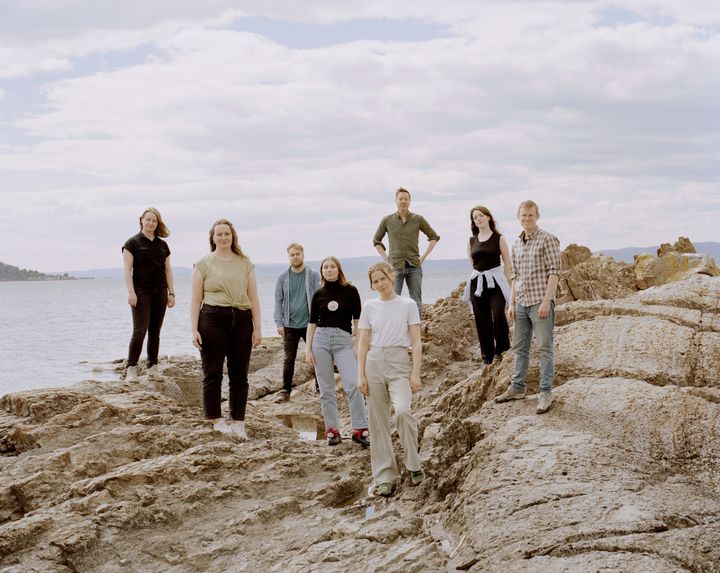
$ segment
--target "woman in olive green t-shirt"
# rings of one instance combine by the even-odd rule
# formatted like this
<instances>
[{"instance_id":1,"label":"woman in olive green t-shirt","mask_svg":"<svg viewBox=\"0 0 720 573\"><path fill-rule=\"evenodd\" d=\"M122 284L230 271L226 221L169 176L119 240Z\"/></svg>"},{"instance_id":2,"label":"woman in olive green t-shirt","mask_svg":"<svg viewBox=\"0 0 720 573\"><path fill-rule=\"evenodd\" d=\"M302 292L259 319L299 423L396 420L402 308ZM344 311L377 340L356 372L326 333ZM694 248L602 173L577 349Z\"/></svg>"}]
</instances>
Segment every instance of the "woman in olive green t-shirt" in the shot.
<instances>
[{"instance_id":1,"label":"woman in olive green t-shirt","mask_svg":"<svg viewBox=\"0 0 720 573\"><path fill-rule=\"evenodd\" d=\"M244 422L249 387L248 382L250 352L262 341L260 307L254 265L242 252L238 244L236 231L229 221L221 219L213 224L209 233L210 253L195 264L192 274L192 293L190 311L193 344L201 351L203 374L203 407L205 417L212 422L215 429L224 432L233 433L242 439L247 439ZM230 422L226 424L221 413L221 386L223 375L223 367L226 357L229 382L229 406Z\"/></svg>"}]
</instances>

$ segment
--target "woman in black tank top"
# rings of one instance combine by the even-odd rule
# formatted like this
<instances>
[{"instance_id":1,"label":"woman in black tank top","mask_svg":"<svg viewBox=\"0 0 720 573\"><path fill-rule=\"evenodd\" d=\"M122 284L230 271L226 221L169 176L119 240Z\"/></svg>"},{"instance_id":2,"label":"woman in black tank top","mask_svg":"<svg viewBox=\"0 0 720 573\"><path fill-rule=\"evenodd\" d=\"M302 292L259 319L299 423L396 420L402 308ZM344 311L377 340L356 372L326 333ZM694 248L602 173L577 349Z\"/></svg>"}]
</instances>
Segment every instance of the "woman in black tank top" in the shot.
<instances>
[{"instance_id":1,"label":"woman in black tank top","mask_svg":"<svg viewBox=\"0 0 720 573\"><path fill-rule=\"evenodd\" d=\"M471 279L469 291L483 362L490 365L496 356L498 357L510 347L508 323L505 313L506 297L509 292L507 278L510 272L510 259L508 246L503 236L499 233L494 219L487 207L477 206L470 211L471 235L467 248L468 257L477 276ZM480 297L475 293L479 288L481 292Z\"/></svg>"}]
</instances>

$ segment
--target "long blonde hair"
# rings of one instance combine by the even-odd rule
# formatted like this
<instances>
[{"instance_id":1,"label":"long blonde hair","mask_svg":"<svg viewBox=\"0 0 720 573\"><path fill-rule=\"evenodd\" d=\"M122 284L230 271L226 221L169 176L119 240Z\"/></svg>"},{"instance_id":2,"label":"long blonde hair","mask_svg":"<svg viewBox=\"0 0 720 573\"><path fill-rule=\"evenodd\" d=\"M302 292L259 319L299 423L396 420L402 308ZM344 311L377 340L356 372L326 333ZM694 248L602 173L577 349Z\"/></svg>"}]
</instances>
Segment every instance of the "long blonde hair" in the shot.
<instances>
[{"instance_id":1,"label":"long blonde hair","mask_svg":"<svg viewBox=\"0 0 720 573\"><path fill-rule=\"evenodd\" d=\"M209 231L209 240L211 253L215 251L217 247L214 241L214 230L219 225L227 225L231 232L232 237L231 250L234 253L244 258L245 256L239 245L237 234L234 227L231 222L226 219L219 219L213 223Z\"/></svg>"},{"instance_id":2,"label":"long blonde hair","mask_svg":"<svg viewBox=\"0 0 720 573\"><path fill-rule=\"evenodd\" d=\"M139 218L140 230L141 232L143 230L143 226L142 221L143 217L149 212L153 213L156 217L157 221L157 226L154 232L155 236L162 238L168 237L170 235L170 231L164 222L160 213L156 208L152 207L147 207L142 213Z\"/></svg>"}]
</instances>

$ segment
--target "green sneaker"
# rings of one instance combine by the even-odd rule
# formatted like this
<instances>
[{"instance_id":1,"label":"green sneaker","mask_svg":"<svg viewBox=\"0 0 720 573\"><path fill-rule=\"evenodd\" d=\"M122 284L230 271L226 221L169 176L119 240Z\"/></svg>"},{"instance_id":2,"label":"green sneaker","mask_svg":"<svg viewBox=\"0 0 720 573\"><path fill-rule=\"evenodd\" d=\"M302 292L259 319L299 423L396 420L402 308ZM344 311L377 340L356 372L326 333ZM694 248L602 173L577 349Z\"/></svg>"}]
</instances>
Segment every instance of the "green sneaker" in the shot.
<instances>
[{"instance_id":1,"label":"green sneaker","mask_svg":"<svg viewBox=\"0 0 720 573\"><path fill-rule=\"evenodd\" d=\"M383 483L378 485L375 489L375 494L380 496L387 497L392 495L394 488L394 484L390 483Z\"/></svg>"},{"instance_id":2,"label":"green sneaker","mask_svg":"<svg viewBox=\"0 0 720 573\"><path fill-rule=\"evenodd\" d=\"M422 469L415 471L410 471L410 475L411 481L414 486L420 485L424 480L425 479L425 475Z\"/></svg>"}]
</instances>

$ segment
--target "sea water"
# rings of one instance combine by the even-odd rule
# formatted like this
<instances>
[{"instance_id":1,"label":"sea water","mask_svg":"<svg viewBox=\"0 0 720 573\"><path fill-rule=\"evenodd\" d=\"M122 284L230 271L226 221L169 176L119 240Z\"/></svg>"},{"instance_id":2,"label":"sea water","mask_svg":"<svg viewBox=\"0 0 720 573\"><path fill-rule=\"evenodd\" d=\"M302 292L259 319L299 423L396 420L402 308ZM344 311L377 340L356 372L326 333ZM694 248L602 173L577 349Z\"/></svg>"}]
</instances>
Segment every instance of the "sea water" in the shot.
<instances>
[{"instance_id":1,"label":"sea water","mask_svg":"<svg viewBox=\"0 0 720 573\"><path fill-rule=\"evenodd\" d=\"M97 366L126 357L132 329L131 311L127 303L127 292L123 280L118 278L28 282L0 282L0 395L23 390L67 385L87 379L101 379L115 376ZM190 277L177 277L175 281L176 307L167 310L161 334L160 355L189 354L199 356L191 341L189 313ZM463 271L425 271L423 279L423 303L431 303L450 294L468 276ZM273 316L276 275L258 273L257 279L260 296L263 336L277 336ZM370 290L366 274L348 276L358 289L363 301L377 296ZM141 360L146 356L144 347Z\"/></svg>"}]
</instances>

